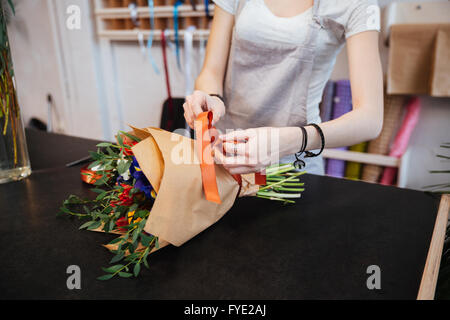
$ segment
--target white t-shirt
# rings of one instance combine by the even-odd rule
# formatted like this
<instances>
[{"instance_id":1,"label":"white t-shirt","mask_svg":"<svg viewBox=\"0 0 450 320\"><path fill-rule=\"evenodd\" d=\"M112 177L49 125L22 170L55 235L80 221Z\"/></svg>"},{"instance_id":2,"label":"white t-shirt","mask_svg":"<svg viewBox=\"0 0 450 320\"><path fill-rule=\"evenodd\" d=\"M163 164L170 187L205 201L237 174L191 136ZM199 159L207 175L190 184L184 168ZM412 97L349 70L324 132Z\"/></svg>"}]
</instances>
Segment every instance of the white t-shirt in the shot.
<instances>
[{"instance_id":1,"label":"white t-shirt","mask_svg":"<svg viewBox=\"0 0 450 320\"><path fill-rule=\"evenodd\" d=\"M358 33L370 30L380 31L380 11L376 0L321 0L318 12L319 16L323 18L324 26L319 32L316 41L316 53L313 70L308 92L307 113L307 122L320 123L319 104L321 100L324 87L333 70L337 55L344 45L347 38ZM269 40L273 40L301 45L305 39L308 25L312 18L313 10L311 8L296 16L287 18L274 15L266 5L264 0L212 0L222 9L234 15L238 6L238 1L248 1L237 19L235 29L241 38L262 43Z\"/></svg>"}]
</instances>

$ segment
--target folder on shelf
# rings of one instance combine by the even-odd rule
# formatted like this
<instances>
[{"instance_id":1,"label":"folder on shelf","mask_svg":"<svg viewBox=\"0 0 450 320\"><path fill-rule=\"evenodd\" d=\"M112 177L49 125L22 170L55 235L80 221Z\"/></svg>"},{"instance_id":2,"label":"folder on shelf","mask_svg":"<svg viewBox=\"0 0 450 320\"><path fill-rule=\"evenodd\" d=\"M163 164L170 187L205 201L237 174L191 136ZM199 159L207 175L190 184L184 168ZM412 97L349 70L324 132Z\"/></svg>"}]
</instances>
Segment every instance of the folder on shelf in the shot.
<instances>
[{"instance_id":1,"label":"folder on shelf","mask_svg":"<svg viewBox=\"0 0 450 320\"><path fill-rule=\"evenodd\" d=\"M362 164L358 162L356 162L349 161L346 165L345 177L349 179L355 180L359 180L361 178L362 168ZM366 142L362 142L349 148L350 151L361 152L366 152L367 147L368 143Z\"/></svg>"},{"instance_id":2,"label":"folder on shelf","mask_svg":"<svg viewBox=\"0 0 450 320\"><path fill-rule=\"evenodd\" d=\"M404 98L403 96L385 94L384 101L384 118L382 131L376 139L369 142L367 149L367 153L386 155L389 153L389 147L392 140L396 133L398 128L400 125L403 112ZM368 164L363 166L362 173L362 180L375 183L379 181L384 167Z\"/></svg>"}]
</instances>

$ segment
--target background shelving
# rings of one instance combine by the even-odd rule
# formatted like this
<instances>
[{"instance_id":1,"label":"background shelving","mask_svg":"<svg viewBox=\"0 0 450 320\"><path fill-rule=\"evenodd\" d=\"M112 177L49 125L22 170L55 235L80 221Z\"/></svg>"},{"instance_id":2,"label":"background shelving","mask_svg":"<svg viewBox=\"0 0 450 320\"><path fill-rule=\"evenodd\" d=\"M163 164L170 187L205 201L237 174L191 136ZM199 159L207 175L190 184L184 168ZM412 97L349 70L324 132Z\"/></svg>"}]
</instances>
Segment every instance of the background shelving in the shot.
<instances>
[{"instance_id":1,"label":"background shelving","mask_svg":"<svg viewBox=\"0 0 450 320\"><path fill-rule=\"evenodd\" d=\"M99 37L117 41L132 41L136 39L140 31L146 39L150 34L151 30L150 17L150 12L147 0L97 0L94 12L97 20L97 34ZM206 16L205 7L205 2L201 0L196 0L195 5L195 11L191 4L183 4L178 7L179 17L178 16L179 35L181 39L184 35L184 29L190 26L195 26L194 39L205 38L209 35L209 29L214 8L214 4L209 4L208 8L210 17ZM176 0L154 0L154 40L159 40L161 30L168 30L167 35L171 38L174 34L174 26L173 11ZM131 12L128 7L131 2L136 2L137 24L136 26L131 18Z\"/></svg>"}]
</instances>

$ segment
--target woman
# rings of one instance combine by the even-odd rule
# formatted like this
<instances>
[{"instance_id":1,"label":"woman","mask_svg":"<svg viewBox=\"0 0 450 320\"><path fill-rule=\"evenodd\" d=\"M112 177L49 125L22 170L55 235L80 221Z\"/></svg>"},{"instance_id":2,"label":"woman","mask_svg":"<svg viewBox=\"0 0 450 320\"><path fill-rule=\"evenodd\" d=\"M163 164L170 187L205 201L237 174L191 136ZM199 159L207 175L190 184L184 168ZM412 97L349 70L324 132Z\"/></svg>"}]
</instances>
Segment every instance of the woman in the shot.
<instances>
[{"instance_id":1,"label":"woman","mask_svg":"<svg viewBox=\"0 0 450 320\"><path fill-rule=\"evenodd\" d=\"M378 136L382 127L383 111L383 91L382 70L378 51L379 9L375 0L214 0L216 6L203 68L195 84L195 92L187 97L184 106L186 122L192 127L197 116L208 109L213 112L213 123L223 134L228 129L240 129L220 136L225 153L215 151L215 156L232 174L258 172L281 157L283 162L295 160L294 155L311 150L347 146L373 139ZM346 42L347 47L349 70L354 110L337 119L322 123L319 114L319 105L325 85L331 74L337 55ZM304 160L308 173L324 174L322 157L309 157ZM321 124L317 127L306 125L311 123ZM272 137L272 141L267 143L267 137ZM266 147L268 152L259 152Z\"/></svg>"}]
</instances>

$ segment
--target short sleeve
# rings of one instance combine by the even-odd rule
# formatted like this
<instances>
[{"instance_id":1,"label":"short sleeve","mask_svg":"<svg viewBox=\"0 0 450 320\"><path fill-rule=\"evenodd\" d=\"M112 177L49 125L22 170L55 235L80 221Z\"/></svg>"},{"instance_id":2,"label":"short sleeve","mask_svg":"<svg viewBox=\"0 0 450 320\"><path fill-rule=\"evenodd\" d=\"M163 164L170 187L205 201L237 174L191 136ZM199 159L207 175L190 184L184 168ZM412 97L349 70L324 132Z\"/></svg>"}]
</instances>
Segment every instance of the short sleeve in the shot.
<instances>
[{"instance_id":1,"label":"short sleeve","mask_svg":"<svg viewBox=\"0 0 450 320\"><path fill-rule=\"evenodd\" d=\"M238 0L213 0L214 3L222 9L233 15L235 14Z\"/></svg>"},{"instance_id":2,"label":"short sleeve","mask_svg":"<svg viewBox=\"0 0 450 320\"><path fill-rule=\"evenodd\" d=\"M345 29L345 37L347 38L358 33L371 30L380 31L380 8L377 0L353 0L349 6L348 11L348 18L347 23Z\"/></svg>"}]
</instances>

